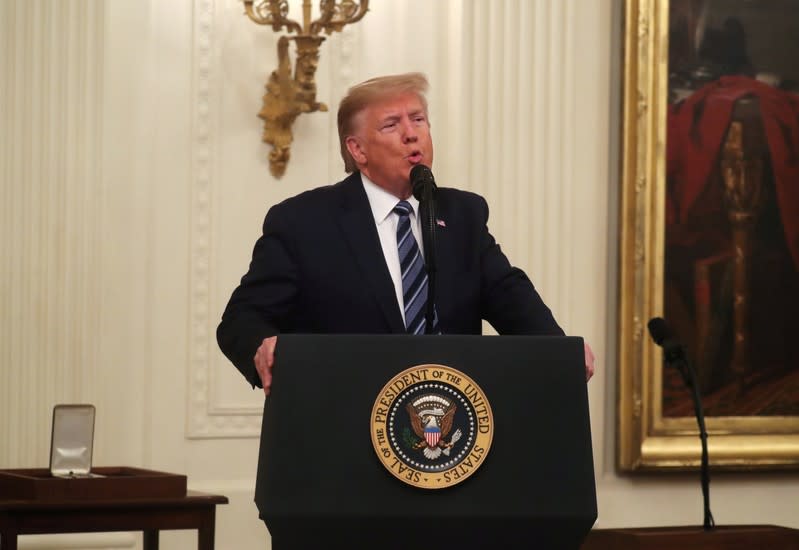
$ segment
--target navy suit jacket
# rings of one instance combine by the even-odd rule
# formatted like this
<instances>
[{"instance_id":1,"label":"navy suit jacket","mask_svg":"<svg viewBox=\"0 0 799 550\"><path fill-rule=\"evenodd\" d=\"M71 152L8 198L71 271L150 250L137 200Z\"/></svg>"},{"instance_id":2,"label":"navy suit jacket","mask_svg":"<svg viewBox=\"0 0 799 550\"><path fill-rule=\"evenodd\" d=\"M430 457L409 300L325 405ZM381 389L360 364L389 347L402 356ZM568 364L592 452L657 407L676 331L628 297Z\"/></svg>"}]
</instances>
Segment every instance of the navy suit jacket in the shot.
<instances>
[{"instance_id":1,"label":"navy suit jacket","mask_svg":"<svg viewBox=\"0 0 799 550\"><path fill-rule=\"evenodd\" d=\"M282 333L406 333L391 278L383 254L371 209L358 171L337 184L308 191L272 207L266 215L262 235L255 245L249 270L231 296L217 331L219 347L253 385L261 386L252 358L265 337ZM437 269L435 297L440 329L445 334L481 334L481 319L487 320L501 334L546 334L559 335L563 332L523 271L512 267L487 229L488 207L484 199L473 193L439 187L437 195L437 217L444 222L437 227Z\"/></svg>"}]
</instances>

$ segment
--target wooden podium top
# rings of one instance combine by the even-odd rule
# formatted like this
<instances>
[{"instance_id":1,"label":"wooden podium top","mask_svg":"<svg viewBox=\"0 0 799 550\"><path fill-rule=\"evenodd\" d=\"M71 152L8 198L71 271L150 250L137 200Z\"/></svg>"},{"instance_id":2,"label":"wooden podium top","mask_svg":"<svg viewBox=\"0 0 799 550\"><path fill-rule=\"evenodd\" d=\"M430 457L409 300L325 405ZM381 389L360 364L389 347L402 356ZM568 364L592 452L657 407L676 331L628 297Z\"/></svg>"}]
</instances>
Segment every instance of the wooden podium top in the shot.
<instances>
[{"instance_id":1,"label":"wooden podium top","mask_svg":"<svg viewBox=\"0 0 799 550\"><path fill-rule=\"evenodd\" d=\"M617 529L600 529L591 531L580 550L758 550L769 548L784 550L799 550L799 530L769 525L742 525L740 526L718 526L709 531L703 530L701 526L684 526Z\"/></svg>"}]
</instances>

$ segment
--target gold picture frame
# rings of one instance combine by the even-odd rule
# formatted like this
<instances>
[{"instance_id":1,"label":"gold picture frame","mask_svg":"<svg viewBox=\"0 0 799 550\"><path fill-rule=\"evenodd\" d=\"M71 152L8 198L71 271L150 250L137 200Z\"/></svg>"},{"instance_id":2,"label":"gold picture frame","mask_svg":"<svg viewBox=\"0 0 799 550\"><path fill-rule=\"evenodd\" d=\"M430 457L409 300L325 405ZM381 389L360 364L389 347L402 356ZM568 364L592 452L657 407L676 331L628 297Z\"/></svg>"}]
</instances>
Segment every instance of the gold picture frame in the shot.
<instances>
[{"instance_id":1,"label":"gold picture frame","mask_svg":"<svg viewBox=\"0 0 799 550\"><path fill-rule=\"evenodd\" d=\"M625 471L660 471L693 469L700 465L701 447L696 420L692 414L678 417L663 415L663 371L661 350L650 339L646 326L648 319L663 315L664 299L667 112L669 61L669 0L626 0L624 34L622 187L620 200L619 350L617 467ZM712 468L734 470L791 469L799 468L799 416L720 416L707 418L709 457Z\"/></svg>"}]
</instances>

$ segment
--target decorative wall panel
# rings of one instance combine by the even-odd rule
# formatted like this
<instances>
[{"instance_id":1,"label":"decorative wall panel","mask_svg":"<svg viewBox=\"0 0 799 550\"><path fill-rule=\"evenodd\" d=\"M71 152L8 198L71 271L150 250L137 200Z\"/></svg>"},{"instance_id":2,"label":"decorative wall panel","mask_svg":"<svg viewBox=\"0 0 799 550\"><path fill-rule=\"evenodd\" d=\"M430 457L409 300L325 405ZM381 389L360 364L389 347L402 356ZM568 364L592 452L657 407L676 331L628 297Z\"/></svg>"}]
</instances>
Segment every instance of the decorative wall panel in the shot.
<instances>
[{"instance_id":1,"label":"decorative wall panel","mask_svg":"<svg viewBox=\"0 0 799 550\"><path fill-rule=\"evenodd\" d=\"M568 303L573 282L571 258L550 235L569 241L574 235L573 193L577 193L572 166L576 128L574 78L577 60L574 39L575 2L509 0L501 2L376 2L362 21L327 39L321 49L318 99L328 104L330 111L299 117L295 126L295 142L285 178L275 181L265 168L267 146L260 143L260 123L255 118L266 77L276 64L275 43L279 34L253 24L238 10L212 0L196 0L193 60L194 172L192 187L191 328L188 433L190 437L257 437L260 427L263 394L251 391L216 348L215 328L229 293L242 275L267 206L300 191L335 181L343 176L335 123L336 106L350 85L376 75L417 70L426 72L431 82L430 101L437 160L434 170L440 185L470 189L485 195L492 209L490 228L516 264L527 270L564 326L570 323ZM414 28L415 40L407 41L402 33L386 32L395 27ZM230 147L240 133L246 131L247 149ZM231 194L239 193L248 204L239 203ZM249 109L249 119L239 111Z\"/></svg>"},{"instance_id":2,"label":"decorative wall panel","mask_svg":"<svg viewBox=\"0 0 799 550\"><path fill-rule=\"evenodd\" d=\"M101 177L102 113L94 107L101 101L103 69L103 3L90 0L52 2L45 0L13 1L0 3L0 147L0 240L3 252L0 256L0 312L3 318L0 339L0 429L3 440L15 443L0 445L0 466L45 466L48 461L52 406L60 402L76 402L97 399L100 263L102 181Z\"/></svg>"}]
</instances>

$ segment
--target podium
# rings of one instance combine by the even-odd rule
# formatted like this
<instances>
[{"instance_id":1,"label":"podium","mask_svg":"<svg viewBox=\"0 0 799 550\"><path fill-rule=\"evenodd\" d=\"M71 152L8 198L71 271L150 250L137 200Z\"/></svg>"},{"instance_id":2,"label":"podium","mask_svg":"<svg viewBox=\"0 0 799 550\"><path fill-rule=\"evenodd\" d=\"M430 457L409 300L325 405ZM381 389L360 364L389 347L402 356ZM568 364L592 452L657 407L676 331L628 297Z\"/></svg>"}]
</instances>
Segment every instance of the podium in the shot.
<instances>
[{"instance_id":1,"label":"podium","mask_svg":"<svg viewBox=\"0 0 799 550\"><path fill-rule=\"evenodd\" d=\"M536 548L577 550L596 519L596 500L582 339L576 337L356 335L282 335L278 337L272 391L264 407L255 501L270 532L275 550L333 547L362 548L407 548L428 544L448 548ZM376 398L393 376L415 365L443 365L464 373L481 387L493 410L493 442L479 470L456 486L433 490L409 486L393 476L377 457L370 435L370 422Z\"/></svg>"}]
</instances>

